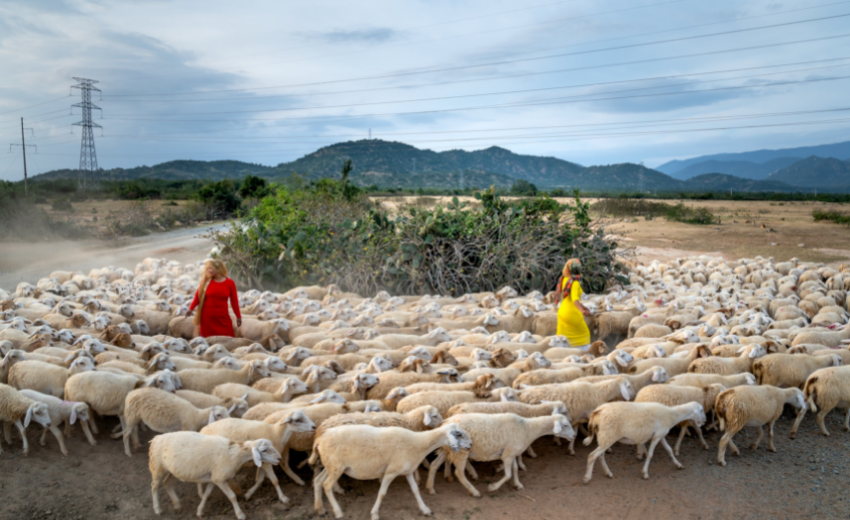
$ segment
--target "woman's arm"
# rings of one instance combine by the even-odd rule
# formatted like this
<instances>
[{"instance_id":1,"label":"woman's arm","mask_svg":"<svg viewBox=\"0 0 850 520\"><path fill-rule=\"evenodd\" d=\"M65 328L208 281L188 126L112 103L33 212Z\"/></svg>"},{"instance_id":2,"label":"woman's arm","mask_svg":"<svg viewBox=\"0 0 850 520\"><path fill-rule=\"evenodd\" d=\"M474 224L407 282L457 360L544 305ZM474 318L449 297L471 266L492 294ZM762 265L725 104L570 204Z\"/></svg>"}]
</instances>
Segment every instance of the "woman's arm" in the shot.
<instances>
[{"instance_id":1,"label":"woman's arm","mask_svg":"<svg viewBox=\"0 0 850 520\"><path fill-rule=\"evenodd\" d=\"M588 316L592 314L591 313L580 301L575 301L574 303L575 305L578 309L584 316Z\"/></svg>"},{"instance_id":2,"label":"woman's arm","mask_svg":"<svg viewBox=\"0 0 850 520\"><path fill-rule=\"evenodd\" d=\"M242 321L241 317L241 313L239 307L238 294L237 289L234 282L229 279L229 297L232 308L237 319L237 326L241 326Z\"/></svg>"},{"instance_id":3,"label":"woman's arm","mask_svg":"<svg viewBox=\"0 0 850 520\"><path fill-rule=\"evenodd\" d=\"M194 311L194 310L197 306L199 303L199 294L197 290L196 290L194 298L191 304L190 303L189 312Z\"/></svg>"}]
</instances>

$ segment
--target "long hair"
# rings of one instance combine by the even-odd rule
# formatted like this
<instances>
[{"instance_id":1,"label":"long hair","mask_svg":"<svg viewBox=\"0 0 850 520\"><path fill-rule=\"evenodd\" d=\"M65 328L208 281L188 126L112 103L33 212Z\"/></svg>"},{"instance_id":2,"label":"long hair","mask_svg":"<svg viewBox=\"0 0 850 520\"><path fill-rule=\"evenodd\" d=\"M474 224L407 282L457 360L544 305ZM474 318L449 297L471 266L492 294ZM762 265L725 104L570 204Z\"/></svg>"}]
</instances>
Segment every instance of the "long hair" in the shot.
<instances>
[{"instance_id":1,"label":"long hair","mask_svg":"<svg viewBox=\"0 0 850 520\"><path fill-rule=\"evenodd\" d=\"M579 280L581 275L581 265L578 259L573 258L568 260L565 264L562 272L562 276L559 278L556 290L557 299L557 303L569 298L571 293L571 289L574 281ZM565 279L568 281L564 284Z\"/></svg>"},{"instance_id":2,"label":"long hair","mask_svg":"<svg viewBox=\"0 0 850 520\"><path fill-rule=\"evenodd\" d=\"M198 292L199 302L192 322L196 325L200 325L201 315L204 305L207 288L211 279L207 275L206 268L212 266L221 275L226 277L228 272L226 265L222 260L212 259L205 260L205 270L198 287Z\"/></svg>"}]
</instances>

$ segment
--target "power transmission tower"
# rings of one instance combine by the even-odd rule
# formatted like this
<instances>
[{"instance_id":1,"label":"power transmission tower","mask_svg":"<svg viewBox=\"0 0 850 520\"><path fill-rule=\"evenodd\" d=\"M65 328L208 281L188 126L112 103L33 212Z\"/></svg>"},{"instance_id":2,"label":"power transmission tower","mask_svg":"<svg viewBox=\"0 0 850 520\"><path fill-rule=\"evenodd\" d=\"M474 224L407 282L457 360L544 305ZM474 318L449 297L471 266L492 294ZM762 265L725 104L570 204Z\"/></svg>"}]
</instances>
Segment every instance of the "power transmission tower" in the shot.
<instances>
[{"instance_id":1,"label":"power transmission tower","mask_svg":"<svg viewBox=\"0 0 850 520\"><path fill-rule=\"evenodd\" d=\"M25 140L25 130L28 129L34 134L34 130L31 128L24 128L24 122L22 117L21 119L21 124L22 140L21 144L14 143L10 144L10 153L13 146L21 146L23 155L24 180L25 190L25 197L28 197L27 171L26 164L26 147L28 146L36 148L37 153L37 149L36 145L26 145Z\"/></svg>"},{"instance_id":2,"label":"power transmission tower","mask_svg":"<svg viewBox=\"0 0 850 520\"><path fill-rule=\"evenodd\" d=\"M102 92L93 85L99 81L77 77L73 77L79 83L71 87L80 89L81 95L81 102L72 106L82 108L82 121L73 124L82 127L82 134L80 156L78 189L98 188L98 183L92 176L98 170L94 138L92 128L103 128L92 121L91 113L92 109L102 110L91 102L91 91ZM93 185L88 185L90 179Z\"/></svg>"}]
</instances>

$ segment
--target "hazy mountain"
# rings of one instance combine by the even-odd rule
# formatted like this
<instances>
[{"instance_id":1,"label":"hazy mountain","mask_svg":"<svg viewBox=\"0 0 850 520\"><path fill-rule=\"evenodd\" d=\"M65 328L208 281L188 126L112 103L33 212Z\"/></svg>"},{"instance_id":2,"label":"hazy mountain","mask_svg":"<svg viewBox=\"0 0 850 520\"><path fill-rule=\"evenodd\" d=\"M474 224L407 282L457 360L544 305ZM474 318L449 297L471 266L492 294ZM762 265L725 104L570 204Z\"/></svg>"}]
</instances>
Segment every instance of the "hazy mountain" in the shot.
<instances>
[{"instance_id":1,"label":"hazy mountain","mask_svg":"<svg viewBox=\"0 0 850 520\"><path fill-rule=\"evenodd\" d=\"M850 161L844 161L832 158L825 158L812 156L772 173L766 180L783 182L793 186L826 189L832 191L840 191L842 186L850 185Z\"/></svg>"},{"instance_id":2,"label":"hazy mountain","mask_svg":"<svg viewBox=\"0 0 850 520\"><path fill-rule=\"evenodd\" d=\"M799 188L782 182L767 180L760 180L748 179L720 173L710 173L696 176L684 182L686 191L718 191L727 192L731 190L737 192L788 192L803 191Z\"/></svg>"},{"instance_id":3,"label":"hazy mountain","mask_svg":"<svg viewBox=\"0 0 850 520\"><path fill-rule=\"evenodd\" d=\"M682 180L686 180L699 175L710 173L716 173L732 175L738 177L757 180L763 180L771 173L792 164L801 159L794 157L783 157L774 159L761 164L749 161L731 161L709 160L693 164L669 174L673 177Z\"/></svg>"},{"instance_id":4,"label":"hazy mountain","mask_svg":"<svg viewBox=\"0 0 850 520\"><path fill-rule=\"evenodd\" d=\"M830 157L842 160L850 160L850 141L832 144L772 150L762 150L738 153L726 153L701 156L684 160L674 160L663 164L655 169L667 174L673 174L689 166L706 161L746 161L761 164L771 160L788 157L802 159L814 155L821 157Z\"/></svg>"},{"instance_id":5,"label":"hazy mountain","mask_svg":"<svg viewBox=\"0 0 850 520\"><path fill-rule=\"evenodd\" d=\"M126 169L120 168L99 171L96 177L100 180L128 180L149 178L153 179L176 180L211 180L216 181L231 178L243 178L248 174L259 176L266 176L275 169L272 167L232 160L211 161L177 160L167 162L152 166L142 166ZM65 169L48 172L33 177L33 180L50 180L67 178L78 179L78 170Z\"/></svg>"}]
</instances>

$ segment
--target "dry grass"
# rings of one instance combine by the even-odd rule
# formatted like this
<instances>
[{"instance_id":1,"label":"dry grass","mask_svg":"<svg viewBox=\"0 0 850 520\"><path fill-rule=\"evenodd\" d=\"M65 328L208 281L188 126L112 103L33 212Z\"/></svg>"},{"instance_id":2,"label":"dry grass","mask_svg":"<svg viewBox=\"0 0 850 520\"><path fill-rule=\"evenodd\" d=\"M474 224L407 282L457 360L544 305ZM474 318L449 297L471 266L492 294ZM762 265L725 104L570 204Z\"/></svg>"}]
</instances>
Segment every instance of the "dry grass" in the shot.
<instances>
[{"instance_id":1,"label":"dry grass","mask_svg":"<svg viewBox=\"0 0 850 520\"><path fill-rule=\"evenodd\" d=\"M79 202L71 202L73 211L55 211L50 204L41 204L37 206L47 212L53 219L62 221L66 220L82 227L86 227L98 233L106 232L106 225L110 218L122 217L133 208L135 201L121 200L88 200ZM175 210L189 202L182 200L172 202L163 200L153 200L145 203L154 217L170 209Z\"/></svg>"}]
</instances>

